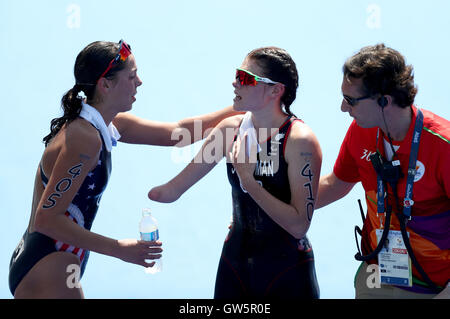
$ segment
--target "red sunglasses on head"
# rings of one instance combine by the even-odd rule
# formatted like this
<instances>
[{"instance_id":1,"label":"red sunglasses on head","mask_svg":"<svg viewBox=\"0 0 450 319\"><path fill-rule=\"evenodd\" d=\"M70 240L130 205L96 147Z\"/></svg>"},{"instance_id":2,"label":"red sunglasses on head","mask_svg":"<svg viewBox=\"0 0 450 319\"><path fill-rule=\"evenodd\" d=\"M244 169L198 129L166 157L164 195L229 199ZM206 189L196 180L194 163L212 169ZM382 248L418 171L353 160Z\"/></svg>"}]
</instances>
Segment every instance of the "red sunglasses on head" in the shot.
<instances>
[{"instance_id":1,"label":"red sunglasses on head","mask_svg":"<svg viewBox=\"0 0 450 319\"><path fill-rule=\"evenodd\" d=\"M104 72L103 72L99 78L99 79L103 77L116 65L121 61L125 61L127 58L131 53L131 48L125 41L121 40L119 42L119 51L117 55L114 59L113 58Z\"/></svg>"},{"instance_id":2,"label":"red sunglasses on head","mask_svg":"<svg viewBox=\"0 0 450 319\"><path fill-rule=\"evenodd\" d=\"M256 86L257 82L261 82L269 84L279 84L279 82L276 82L269 79L258 76L246 70L238 68L236 71L236 78L239 82L240 84L244 86L245 85Z\"/></svg>"}]
</instances>

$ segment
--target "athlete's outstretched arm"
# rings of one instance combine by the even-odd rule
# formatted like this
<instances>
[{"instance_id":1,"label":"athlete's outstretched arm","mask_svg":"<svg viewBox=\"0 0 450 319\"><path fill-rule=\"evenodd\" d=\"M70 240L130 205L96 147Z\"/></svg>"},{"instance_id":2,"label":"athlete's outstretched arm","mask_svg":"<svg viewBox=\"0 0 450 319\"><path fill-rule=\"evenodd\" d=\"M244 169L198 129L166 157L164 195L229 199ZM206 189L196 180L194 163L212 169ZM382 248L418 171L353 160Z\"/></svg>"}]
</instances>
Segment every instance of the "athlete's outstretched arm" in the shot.
<instances>
[{"instance_id":1,"label":"athlete's outstretched arm","mask_svg":"<svg viewBox=\"0 0 450 319\"><path fill-rule=\"evenodd\" d=\"M227 118L220 122L211 132L206 139L200 150L191 162L175 177L165 184L152 188L147 196L152 200L167 203L175 201L185 192L213 169L218 162L224 157L227 151L231 146L234 135L237 131L242 117L241 115L231 117Z\"/></svg>"},{"instance_id":2,"label":"athlete's outstretched arm","mask_svg":"<svg viewBox=\"0 0 450 319\"><path fill-rule=\"evenodd\" d=\"M120 113L112 120L121 135L120 141L132 144L141 144L165 146L175 146L182 147L193 143L204 138L205 131L216 126L219 122L228 117L236 115L241 113L236 111L230 106L221 110L206 114L192 117L181 120L177 122L161 122L153 121L141 118L129 113Z\"/></svg>"},{"instance_id":3,"label":"athlete's outstretched arm","mask_svg":"<svg viewBox=\"0 0 450 319\"><path fill-rule=\"evenodd\" d=\"M278 224L293 236L299 239L305 235L309 227L313 213L317 194L322 158L320 146L312 131L304 124L295 121L289 134L285 150L285 157L288 164L288 173L289 185L291 193L291 201L289 204L279 200L258 184L253 175L255 164L247 163L236 163L239 153L245 149L245 143L239 139L236 144L231 155L233 162L242 184L249 194L262 209Z\"/></svg>"},{"instance_id":4,"label":"athlete's outstretched arm","mask_svg":"<svg viewBox=\"0 0 450 319\"><path fill-rule=\"evenodd\" d=\"M316 207L318 209L340 199L349 193L356 183L350 183L340 180L333 172L329 174L320 177L318 196Z\"/></svg>"}]
</instances>

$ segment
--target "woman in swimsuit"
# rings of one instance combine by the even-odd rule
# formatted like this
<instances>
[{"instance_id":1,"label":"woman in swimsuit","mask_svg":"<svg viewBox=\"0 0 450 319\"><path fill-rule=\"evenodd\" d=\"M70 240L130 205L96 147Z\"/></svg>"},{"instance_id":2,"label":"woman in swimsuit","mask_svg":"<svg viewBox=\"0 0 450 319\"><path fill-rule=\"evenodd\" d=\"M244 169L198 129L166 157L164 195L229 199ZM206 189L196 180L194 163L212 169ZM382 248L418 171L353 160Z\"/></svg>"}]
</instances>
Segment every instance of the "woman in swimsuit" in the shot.
<instances>
[{"instance_id":1,"label":"woman in swimsuit","mask_svg":"<svg viewBox=\"0 0 450 319\"><path fill-rule=\"evenodd\" d=\"M9 285L14 298L83 298L83 291L78 282L74 283L68 276L78 268L82 276L90 251L111 256L146 267L154 265L144 260L161 258L161 242L145 242L132 239L117 240L99 235L90 231L103 192L106 187L111 170L111 150L118 140L127 143L170 146L174 145L179 141L172 139L172 131L181 128L193 132L194 122L200 120L204 130L214 126L227 116L236 114L231 107L209 114L183 120L177 123L162 123L142 119L125 112L131 110L138 88L142 83L137 73L136 61L129 46L123 41L118 43L96 41L90 44L78 54L74 69L76 84L62 97L63 116L51 121L51 133L44 138L46 147L36 173L31 215L28 227L13 254L10 262ZM80 92L84 93L86 99L80 98Z\"/></svg>"},{"instance_id":2,"label":"woman in swimsuit","mask_svg":"<svg viewBox=\"0 0 450 319\"><path fill-rule=\"evenodd\" d=\"M218 268L215 286L214 298L259 297L284 298L319 298L319 290L316 278L313 252L306 235L310 225L316 199L322 159L319 143L310 128L291 113L290 107L295 98L298 85L298 76L295 63L285 50L274 47L266 47L251 51L236 72L236 79L233 83L236 95L233 106L236 111L247 111L246 115L238 115L225 119L214 128L196 157L182 172L166 184L153 188L149 193L149 199L162 202L171 202L178 199L182 194L211 170L223 157L227 156L227 174L232 189L233 221L224 244Z\"/></svg>"}]
</instances>

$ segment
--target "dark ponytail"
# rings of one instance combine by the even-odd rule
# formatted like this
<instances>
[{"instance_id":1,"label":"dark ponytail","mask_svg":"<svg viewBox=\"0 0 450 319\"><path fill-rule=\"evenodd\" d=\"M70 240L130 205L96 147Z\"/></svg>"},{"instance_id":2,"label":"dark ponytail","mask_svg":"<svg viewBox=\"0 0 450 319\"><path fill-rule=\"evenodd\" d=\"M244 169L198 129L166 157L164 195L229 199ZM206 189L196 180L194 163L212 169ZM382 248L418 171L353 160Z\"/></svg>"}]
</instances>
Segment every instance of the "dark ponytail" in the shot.
<instances>
[{"instance_id":1,"label":"dark ponytail","mask_svg":"<svg viewBox=\"0 0 450 319\"><path fill-rule=\"evenodd\" d=\"M57 134L64 124L72 121L79 116L82 106L82 99L78 95L81 91L80 86L76 84L73 88L66 92L61 101L61 103L64 113L62 117L56 118L51 121L50 129L50 133L42 139L46 147L50 140Z\"/></svg>"},{"instance_id":2,"label":"dark ponytail","mask_svg":"<svg viewBox=\"0 0 450 319\"><path fill-rule=\"evenodd\" d=\"M288 115L295 116L291 111L290 108L296 97L296 93L298 86L298 74L296 65L291 56L283 49L275 47L264 47L251 51L248 55L248 57L255 61L263 70L263 76L267 77L274 81L279 82L285 85L285 92L281 99L282 104L284 107L285 111Z\"/></svg>"},{"instance_id":3,"label":"dark ponytail","mask_svg":"<svg viewBox=\"0 0 450 319\"><path fill-rule=\"evenodd\" d=\"M97 41L90 44L79 53L75 61L74 72L76 83L70 90L65 93L61 100L61 106L63 110L63 116L53 119L50 126L50 133L42 139L46 147L51 139L58 133L65 123L69 123L78 117L82 108L82 99L79 95L80 92L83 92L88 103L94 100L96 89L96 84L102 74L106 69L111 60L117 55L119 48L118 43ZM104 77L113 78L116 73L125 67L125 62L121 61L114 66Z\"/></svg>"}]
</instances>

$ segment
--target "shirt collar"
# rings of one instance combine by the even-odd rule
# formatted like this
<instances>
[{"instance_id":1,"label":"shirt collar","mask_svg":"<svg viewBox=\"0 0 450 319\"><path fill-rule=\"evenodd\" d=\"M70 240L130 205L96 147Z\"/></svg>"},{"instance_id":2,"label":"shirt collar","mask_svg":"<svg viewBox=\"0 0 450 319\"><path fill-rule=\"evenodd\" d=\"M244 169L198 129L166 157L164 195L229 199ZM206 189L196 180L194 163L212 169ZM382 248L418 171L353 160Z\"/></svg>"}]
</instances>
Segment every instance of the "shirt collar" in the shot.
<instances>
[{"instance_id":1,"label":"shirt collar","mask_svg":"<svg viewBox=\"0 0 450 319\"><path fill-rule=\"evenodd\" d=\"M398 150L395 150L397 154L401 153L405 154L409 154L411 147L412 138L414 130L416 120L417 116L417 107L413 105L411 105L412 114L411 117L411 122L406 135L404 139L401 141L394 141L394 144L399 146ZM382 142L384 138L388 139L380 128L380 133L383 138L380 138L379 141L378 147L382 147L383 143Z\"/></svg>"},{"instance_id":2,"label":"shirt collar","mask_svg":"<svg viewBox=\"0 0 450 319\"><path fill-rule=\"evenodd\" d=\"M102 116L98 111L98 110L83 101L82 102L82 109L80 112L80 116L90 122L93 126L97 128L101 134L107 150L110 153L112 149L112 146L116 146L118 141L121 137L117 129L112 122L107 126Z\"/></svg>"},{"instance_id":3,"label":"shirt collar","mask_svg":"<svg viewBox=\"0 0 450 319\"><path fill-rule=\"evenodd\" d=\"M411 107L412 114L411 117L411 122L407 133L405 137L401 142L398 151L400 153L410 154L409 153L411 149L411 144L415 126L415 124L417 117L417 109L413 104Z\"/></svg>"}]
</instances>

